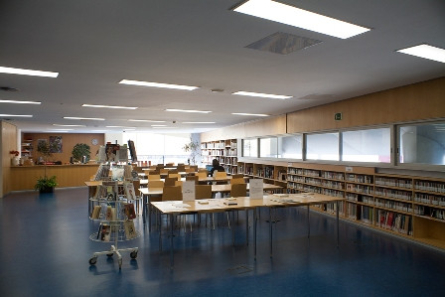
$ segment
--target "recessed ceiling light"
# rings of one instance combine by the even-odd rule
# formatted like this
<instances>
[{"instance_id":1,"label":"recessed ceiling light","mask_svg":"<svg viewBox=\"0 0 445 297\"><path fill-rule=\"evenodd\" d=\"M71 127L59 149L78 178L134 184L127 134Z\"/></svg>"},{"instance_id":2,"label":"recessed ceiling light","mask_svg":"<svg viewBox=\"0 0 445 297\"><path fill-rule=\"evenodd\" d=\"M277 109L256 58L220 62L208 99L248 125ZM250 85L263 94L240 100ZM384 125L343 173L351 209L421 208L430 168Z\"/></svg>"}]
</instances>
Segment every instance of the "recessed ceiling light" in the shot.
<instances>
[{"instance_id":1,"label":"recessed ceiling light","mask_svg":"<svg viewBox=\"0 0 445 297\"><path fill-rule=\"evenodd\" d=\"M163 123L166 121L156 120L144 120L134 119L130 119L127 121L138 122L148 122L159 123Z\"/></svg>"},{"instance_id":2,"label":"recessed ceiling light","mask_svg":"<svg viewBox=\"0 0 445 297\"><path fill-rule=\"evenodd\" d=\"M86 127L86 125L82 125L66 124L52 124L55 126L71 127Z\"/></svg>"},{"instance_id":3,"label":"recessed ceiling light","mask_svg":"<svg viewBox=\"0 0 445 297\"><path fill-rule=\"evenodd\" d=\"M234 11L257 17L293 26L327 35L344 39L349 38L371 30L369 29L318 14L278 2L269 0L249 0L234 8Z\"/></svg>"},{"instance_id":4,"label":"recessed ceiling light","mask_svg":"<svg viewBox=\"0 0 445 297\"><path fill-rule=\"evenodd\" d=\"M79 117L63 117L64 119L79 120L90 120L103 121L106 119L102 118L95 118Z\"/></svg>"},{"instance_id":5,"label":"recessed ceiling light","mask_svg":"<svg viewBox=\"0 0 445 297\"><path fill-rule=\"evenodd\" d=\"M414 46L409 48L402 49L397 51L398 52L414 56L431 60L443 63L445 63L445 49L440 48L425 44L421 44L421 45Z\"/></svg>"},{"instance_id":6,"label":"recessed ceiling light","mask_svg":"<svg viewBox=\"0 0 445 297\"><path fill-rule=\"evenodd\" d=\"M183 122L181 123L190 124L215 124L215 122Z\"/></svg>"},{"instance_id":7,"label":"recessed ceiling light","mask_svg":"<svg viewBox=\"0 0 445 297\"><path fill-rule=\"evenodd\" d=\"M132 107L120 106L104 105L100 105L86 104L81 105L84 107L101 108L119 109L127 109L134 110L138 108L139 107Z\"/></svg>"},{"instance_id":8,"label":"recessed ceiling light","mask_svg":"<svg viewBox=\"0 0 445 297\"><path fill-rule=\"evenodd\" d=\"M11 114L0 114L0 117L33 117L33 115L27 115Z\"/></svg>"},{"instance_id":9,"label":"recessed ceiling light","mask_svg":"<svg viewBox=\"0 0 445 297\"><path fill-rule=\"evenodd\" d=\"M292 96L284 95L269 94L265 93L260 93L243 91L240 91L232 93L234 95L246 96L255 97L267 98L274 99L288 99L292 98Z\"/></svg>"},{"instance_id":10,"label":"recessed ceiling light","mask_svg":"<svg viewBox=\"0 0 445 297\"><path fill-rule=\"evenodd\" d=\"M174 112L178 112L195 113L210 113L211 111L194 110L177 109L166 109L165 111Z\"/></svg>"},{"instance_id":11,"label":"recessed ceiling light","mask_svg":"<svg viewBox=\"0 0 445 297\"><path fill-rule=\"evenodd\" d=\"M179 85L175 84L162 83L152 82L140 81L123 79L118 83L120 84L131 85L149 87L161 88L172 89L184 90L191 91L199 88L196 86Z\"/></svg>"},{"instance_id":12,"label":"recessed ceiling light","mask_svg":"<svg viewBox=\"0 0 445 297\"><path fill-rule=\"evenodd\" d=\"M247 113L231 113L234 115L252 116L266 117L270 115L265 114L261 114Z\"/></svg>"},{"instance_id":13,"label":"recessed ceiling light","mask_svg":"<svg viewBox=\"0 0 445 297\"><path fill-rule=\"evenodd\" d=\"M111 128L121 128L130 129L134 129L137 127L133 127L121 126L106 126L104 127Z\"/></svg>"},{"instance_id":14,"label":"recessed ceiling light","mask_svg":"<svg viewBox=\"0 0 445 297\"><path fill-rule=\"evenodd\" d=\"M44 71L38 70L33 70L16 68L6 67L0 66L0 73L12 74L21 75L33 76L44 77L48 77L55 78L57 77L59 73L55 72Z\"/></svg>"},{"instance_id":15,"label":"recessed ceiling light","mask_svg":"<svg viewBox=\"0 0 445 297\"><path fill-rule=\"evenodd\" d=\"M41 103L42 102L34 101L27 101L11 100L0 100L0 103L4 103L19 104L31 104L40 105Z\"/></svg>"}]
</instances>

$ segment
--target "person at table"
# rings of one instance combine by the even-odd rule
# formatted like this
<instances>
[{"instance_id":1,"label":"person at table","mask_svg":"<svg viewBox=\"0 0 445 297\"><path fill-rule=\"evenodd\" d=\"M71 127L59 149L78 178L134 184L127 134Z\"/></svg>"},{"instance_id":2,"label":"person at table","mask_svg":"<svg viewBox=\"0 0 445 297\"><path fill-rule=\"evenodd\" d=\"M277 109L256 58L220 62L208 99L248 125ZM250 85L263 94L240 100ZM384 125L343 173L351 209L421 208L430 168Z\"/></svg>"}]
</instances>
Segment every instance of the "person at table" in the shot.
<instances>
[{"instance_id":1,"label":"person at table","mask_svg":"<svg viewBox=\"0 0 445 297\"><path fill-rule=\"evenodd\" d=\"M213 159L212 162L212 166L213 166L211 170L210 171L210 176L213 176L215 171L219 171L223 172L225 171L224 167L222 167L217 159Z\"/></svg>"}]
</instances>

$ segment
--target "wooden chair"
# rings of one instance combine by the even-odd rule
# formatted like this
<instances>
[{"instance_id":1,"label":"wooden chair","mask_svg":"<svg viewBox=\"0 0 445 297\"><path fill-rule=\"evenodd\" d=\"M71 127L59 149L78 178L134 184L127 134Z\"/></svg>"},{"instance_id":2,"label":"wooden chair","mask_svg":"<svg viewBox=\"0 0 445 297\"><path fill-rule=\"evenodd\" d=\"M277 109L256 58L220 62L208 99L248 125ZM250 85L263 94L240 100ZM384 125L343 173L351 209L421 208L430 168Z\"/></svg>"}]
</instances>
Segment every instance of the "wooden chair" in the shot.
<instances>
[{"instance_id":1,"label":"wooden chair","mask_svg":"<svg viewBox=\"0 0 445 297\"><path fill-rule=\"evenodd\" d=\"M195 199L208 199L212 198L212 186L210 185L195 185Z\"/></svg>"},{"instance_id":2,"label":"wooden chair","mask_svg":"<svg viewBox=\"0 0 445 297\"><path fill-rule=\"evenodd\" d=\"M180 186L166 186L163 188L162 201L182 201L182 190Z\"/></svg>"},{"instance_id":3,"label":"wooden chair","mask_svg":"<svg viewBox=\"0 0 445 297\"><path fill-rule=\"evenodd\" d=\"M215 171L214 174L214 178L217 179L223 179L227 178L227 173L224 171Z\"/></svg>"},{"instance_id":4,"label":"wooden chair","mask_svg":"<svg viewBox=\"0 0 445 297\"><path fill-rule=\"evenodd\" d=\"M182 189L182 184L183 182L178 180L176 181L175 182L175 186L180 186Z\"/></svg>"},{"instance_id":5,"label":"wooden chair","mask_svg":"<svg viewBox=\"0 0 445 297\"><path fill-rule=\"evenodd\" d=\"M177 173L173 173L169 172L168 177L169 178L177 178L179 180L181 179L181 175Z\"/></svg>"},{"instance_id":6,"label":"wooden chair","mask_svg":"<svg viewBox=\"0 0 445 297\"><path fill-rule=\"evenodd\" d=\"M231 197L243 197L247 196L247 186L245 183L242 183L238 184L233 184L231 185L231 189L230 193Z\"/></svg>"},{"instance_id":7,"label":"wooden chair","mask_svg":"<svg viewBox=\"0 0 445 297\"><path fill-rule=\"evenodd\" d=\"M194 175L199 177L198 178L199 180L202 179L206 179L207 177L207 171L205 172L199 172Z\"/></svg>"},{"instance_id":8,"label":"wooden chair","mask_svg":"<svg viewBox=\"0 0 445 297\"><path fill-rule=\"evenodd\" d=\"M150 181L161 180L161 176L159 175L151 174L149 175L148 176L148 181Z\"/></svg>"},{"instance_id":9,"label":"wooden chair","mask_svg":"<svg viewBox=\"0 0 445 297\"><path fill-rule=\"evenodd\" d=\"M149 179L147 186L150 189L160 189L164 188L164 181L160 180L152 180L150 181Z\"/></svg>"},{"instance_id":10,"label":"wooden chair","mask_svg":"<svg viewBox=\"0 0 445 297\"><path fill-rule=\"evenodd\" d=\"M185 166L183 165L178 165L177 167L177 171L180 172L185 172L186 170Z\"/></svg>"},{"instance_id":11,"label":"wooden chair","mask_svg":"<svg viewBox=\"0 0 445 297\"><path fill-rule=\"evenodd\" d=\"M245 184L245 181L243 177L241 178L233 178L230 180L230 184L232 185L239 184Z\"/></svg>"},{"instance_id":12,"label":"wooden chair","mask_svg":"<svg viewBox=\"0 0 445 297\"><path fill-rule=\"evenodd\" d=\"M160 170L156 170L158 169L154 170L150 170L148 171L148 175L160 175Z\"/></svg>"},{"instance_id":13,"label":"wooden chair","mask_svg":"<svg viewBox=\"0 0 445 297\"><path fill-rule=\"evenodd\" d=\"M175 182L179 180L176 177L172 178L167 177L165 180L164 185L167 186L175 186Z\"/></svg>"},{"instance_id":14,"label":"wooden chair","mask_svg":"<svg viewBox=\"0 0 445 297\"><path fill-rule=\"evenodd\" d=\"M186 176L186 181L195 181L197 183L199 180L199 176Z\"/></svg>"},{"instance_id":15,"label":"wooden chair","mask_svg":"<svg viewBox=\"0 0 445 297\"><path fill-rule=\"evenodd\" d=\"M168 175L169 174L169 170L167 169L161 168L160 171L160 175Z\"/></svg>"},{"instance_id":16,"label":"wooden chair","mask_svg":"<svg viewBox=\"0 0 445 297\"><path fill-rule=\"evenodd\" d=\"M176 169L170 169L168 172L169 176L171 174L177 174L180 172Z\"/></svg>"},{"instance_id":17,"label":"wooden chair","mask_svg":"<svg viewBox=\"0 0 445 297\"><path fill-rule=\"evenodd\" d=\"M244 174L233 174L231 175L233 179L240 178L244 178Z\"/></svg>"}]
</instances>

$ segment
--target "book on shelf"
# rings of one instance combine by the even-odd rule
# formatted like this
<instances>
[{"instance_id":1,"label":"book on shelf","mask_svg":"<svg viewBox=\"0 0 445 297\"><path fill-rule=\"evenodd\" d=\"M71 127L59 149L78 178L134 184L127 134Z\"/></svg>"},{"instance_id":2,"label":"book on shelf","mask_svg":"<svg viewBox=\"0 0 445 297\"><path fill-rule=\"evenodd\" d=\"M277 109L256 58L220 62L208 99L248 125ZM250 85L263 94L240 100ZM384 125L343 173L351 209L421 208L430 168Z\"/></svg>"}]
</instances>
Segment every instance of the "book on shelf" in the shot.
<instances>
[{"instance_id":1,"label":"book on shelf","mask_svg":"<svg viewBox=\"0 0 445 297\"><path fill-rule=\"evenodd\" d=\"M127 220L124 222L124 226L125 234L127 239L132 239L137 237L137 231L136 233L134 222L131 220Z\"/></svg>"},{"instance_id":2,"label":"book on shelf","mask_svg":"<svg viewBox=\"0 0 445 297\"><path fill-rule=\"evenodd\" d=\"M93 219L98 219L100 215L101 210L101 206L99 205L95 205L92 212L91 217Z\"/></svg>"},{"instance_id":3,"label":"book on shelf","mask_svg":"<svg viewBox=\"0 0 445 297\"><path fill-rule=\"evenodd\" d=\"M137 198L135 192L134 186L132 182L125 182L124 185L125 192L126 194L127 200L136 200Z\"/></svg>"},{"instance_id":4,"label":"book on shelf","mask_svg":"<svg viewBox=\"0 0 445 297\"><path fill-rule=\"evenodd\" d=\"M116 209L111 206L107 206L105 217L105 219L111 221L111 220L115 220L116 218Z\"/></svg>"},{"instance_id":5,"label":"book on shelf","mask_svg":"<svg viewBox=\"0 0 445 297\"><path fill-rule=\"evenodd\" d=\"M126 216L129 220L136 218L136 214L135 210L134 205L133 203L125 203L124 206L124 212Z\"/></svg>"},{"instance_id":6,"label":"book on shelf","mask_svg":"<svg viewBox=\"0 0 445 297\"><path fill-rule=\"evenodd\" d=\"M99 232L100 232L100 236L99 236L101 241L110 241L111 233L111 226L107 224L101 224Z\"/></svg>"}]
</instances>

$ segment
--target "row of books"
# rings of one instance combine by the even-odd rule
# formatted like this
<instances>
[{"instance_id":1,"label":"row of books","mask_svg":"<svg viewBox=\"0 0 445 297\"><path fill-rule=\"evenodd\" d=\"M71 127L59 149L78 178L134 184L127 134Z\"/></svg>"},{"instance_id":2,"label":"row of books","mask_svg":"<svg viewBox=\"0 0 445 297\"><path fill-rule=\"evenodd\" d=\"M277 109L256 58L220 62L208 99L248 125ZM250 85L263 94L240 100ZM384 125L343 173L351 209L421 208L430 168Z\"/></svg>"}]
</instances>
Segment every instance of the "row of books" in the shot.
<instances>
[{"instance_id":1,"label":"row of books","mask_svg":"<svg viewBox=\"0 0 445 297\"><path fill-rule=\"evenodd\" d=\"M376 222L379 227L390 230L407 235L412 235L412 218L410 215L406 215L382 210L378 210L377 215L377 220Z\"/></svg>"},{"instance_id":2,"label":"row of books","mask_svg":"<svg viewBox=\"0 0 445 297\"><path fill-rule=\"evenodd\" d=\"M102 223L99 226L97 233L96 239L102 241L110 241L112 238L113 233L116 237L119 230L120 225L116 224ZM128 240L132 239L137 237L137 234L134 223L132 220L127 220L123 222L125 237Z\"/></svg>"},{"instance_id":3,"label":"row of books","mask_svg":"<svg viewBox=\"0 0 445 297\"><path fill-rule=\"evenodd\" d=\"M101 219L109 221L117 220L117 216L116 207L102 203L103 204L95 205L94 207L91 214L91 219ZM133 203L123 203L122 212L126 219L131 220L135 218L136 218L136 214L135 210L134 205Z\"/></svg>"}]
</instances>

